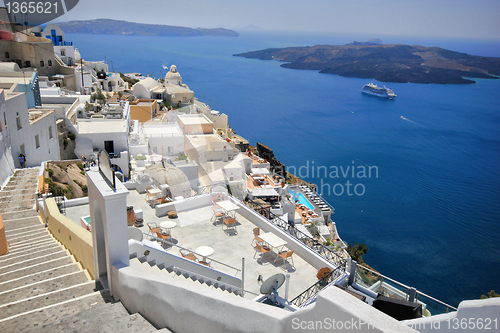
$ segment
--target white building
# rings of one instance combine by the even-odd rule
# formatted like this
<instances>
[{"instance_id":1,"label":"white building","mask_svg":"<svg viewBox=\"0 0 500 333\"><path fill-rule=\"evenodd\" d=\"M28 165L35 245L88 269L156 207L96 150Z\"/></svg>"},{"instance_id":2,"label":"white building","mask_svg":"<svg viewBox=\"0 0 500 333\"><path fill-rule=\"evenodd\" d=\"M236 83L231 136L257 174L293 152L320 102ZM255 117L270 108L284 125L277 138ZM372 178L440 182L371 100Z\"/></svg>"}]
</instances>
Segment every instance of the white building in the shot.
<instances>
[{"instance_id":1,"label":"white building","mask_svg":"<svg viewBox=\"0 0 500 333\"><path fill-rule=\"evenodd\" d=\"M142 80L133 85L132 90L132 94L140 99L158 99L162 100L167 97L166 90L165 86L159 84L155 79L149 77Z\"/></svg>"},{"instance_id":2,"label":"white building","mask_svg":"<svg viewBox=\"0 0 500 333\"><path fill-rule=\"evenodd\" d=\"M122 108L119 104L110 104L110 107L121 110L122 114L121 119L107 119L105 114L95 115L89 119L78 119L76 127L78 133L76 139L75 155L79 156L83 156L87 158L92 158L95 152L102 150L106 150L111 158L111 163L119 167L124 175L128 175L129 167L128 139L130 122L129 113L129 107L127 102Z\"/></svg>"},{"instance_id":3,"label":"white building","mask_svg":"<svg viewBox=\"0 0 500 333\"><path fill-rule=\"evenodd\" d=\"M0 120L0 185L10 178L13 173L15 169L15 166L12 151L10 144L4 136L7 132L6 125L4 121L4 116L6 111L5 94L3 89L0 89L0 114L2 114L2 118Z\"/></svg>"},{"instance_id":4,"label":"white building","mask_svg":"<svg viewBox=\"0 0 500 333\"><path fill-rule=\"evenodd\" d=\"M194 92L190 90L186 84L182 84L182 78L175 65L171 65L169 72L165 75L164 84L167 90L168 100L171 105L176 106L183 106L190 105L194 104Z\"/></svg>"},{"instance_id":5,"label":"white building","mask_svg":"<svg viewBox=\"0 0 500 333\"><path fill-rule=\"evenodd\" d=\"M149 148L153 153L168 157L176 157L180 155L184 152L184 136L181 129L177 123L153 122L150 122L142 124L142 132L148 140Z\"/></svg>"},{"instance_id":6,"label":"white building","mask_svg":"<svg viewBox=\"0 0 500 333\"><path fill-rule=\"evenodd\" d=\"M17 84L13 84L9 90L5 90L5 109L1 111L1 116L4 127L2 133L7 144L12 147L12 156L16 167L20 167L18 155L22 154L26 156L26 162L25 166L36 166L47 160L59 160L60 155L59 148L58 134L56 124L56 118L54 110L40 109L34 109L28 110L27 105L26 93L19 91Z\"/></svg>"},{"instance_id":7,"label":"white building","mask_svg":"<svg viewBox=\"0 0 500 333\"><path fill-rule=\"evenodd\" d=\"M64 32L58 25L54 24L49 24L45 27L37 26L32 28L32 33L37 37L44 37L52 41L52 43L54 46L54 52L65 64L70 66L75 64L75 49L72 42L66 41Z\"/></svg>"}]
</instances>

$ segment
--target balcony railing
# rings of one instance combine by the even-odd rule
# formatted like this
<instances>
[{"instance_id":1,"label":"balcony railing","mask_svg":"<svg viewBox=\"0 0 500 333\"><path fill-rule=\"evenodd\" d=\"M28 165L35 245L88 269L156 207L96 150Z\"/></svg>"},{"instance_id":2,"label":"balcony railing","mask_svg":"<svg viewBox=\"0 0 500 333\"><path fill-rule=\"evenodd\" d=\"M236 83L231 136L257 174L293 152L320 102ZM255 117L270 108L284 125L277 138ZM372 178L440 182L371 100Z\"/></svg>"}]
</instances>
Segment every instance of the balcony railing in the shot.
<instances>
[{"instance_id":1,"label":"balcony railing","mask_svg":"<svg viewBox=\"0 0 500 333\"><path fill-rule=\"evenodd\" d=\"M322 244L317 240L307 235L299 230L293 225L279 217L274 214L256 202L249 199L249 207L253 209L265 217L273 224L282 230L298 240L336 266L340 266L345 268L345 260L338 254Z\"/></svg>"},{"instance_id":2,"label":"balcony railing","mask_svg":"<svg viewBox=\"0 0 500 333\"><path fill-rule=\"evenodd\" d=\"M338 266L335 270L331 271L328 275L319 280L300 294L290 302L298 307L303 307L309 304L314 301L318 293L324 288L328 286L337 282L338 278L344 275L345 267L346 263L345 262L340 266Z\"/></svg>"},{"instance_id":3,"label":"balcony railing","mask_svg":"<svg viewBox=\"0 0 500 333\"><path fill-rule=\"evenodd\" d=\"M457 310L457 308L436 299L408 286L372 270L358 264L355 279L355 283L368 289L374 293L397 299L408 301L410 300L410 293L415 293L414 301L423 304L425 310L429 311L429 315L435 315Z\"/></svg>"}]
</instances>

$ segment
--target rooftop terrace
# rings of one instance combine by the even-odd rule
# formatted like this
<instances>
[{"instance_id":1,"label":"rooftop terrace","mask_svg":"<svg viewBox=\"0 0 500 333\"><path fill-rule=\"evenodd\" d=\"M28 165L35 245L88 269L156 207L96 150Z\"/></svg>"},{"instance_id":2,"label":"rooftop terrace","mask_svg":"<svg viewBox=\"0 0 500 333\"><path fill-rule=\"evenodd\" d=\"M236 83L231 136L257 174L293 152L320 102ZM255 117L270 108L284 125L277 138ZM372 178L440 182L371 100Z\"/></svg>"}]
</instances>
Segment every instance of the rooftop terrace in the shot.
<instances>
[{"instance_id":1,"label":"rooftop terrace","mask_svg":"<svg viewBox=\"0 0 500 333\"><path fill-rule=\"evenodd\" d=\"M317 281L316 274L318 270L295 253L293 255L293 268L289 260L284 267L281 259L274 263L276 257L275 253L267 253L261 258L259 254L254 257L256 252L252 242L254 238L253 229L257 226L236 211L237 234L227 233L223 230L221 223L212 222L212 209L210 205L203 207L180 212L177 218L171 219L166 216L162 217L157 217L154 210L146 201L146 194L140 194L133 189L127 197L127 205L133 206L135 211L143 210L144 226L139 228L145 233L149 233L147 223L154 222L159 225L161 222L172 221L176 222L176 227L171 230L174 246L163 246L167 252L180 256L179 249L176 245L195 251L200 246L211 246L214 250L214 254L207 258L217 260L211 262L211 267L231 275L241 278L242 273L216 262L219 261L241 270L242 258L245 258L244 286L246 291L245 298L253 298L259 294L260 285L257 281L260 274L265 279L277 273L290 274L289 301ZM68 207L65 215L78 224L81 216L89 215L88 204L74 207ZM280 295L284 297L285 285L280 290ZM272 229L271 225L268 230L261 229L261 234Z\"/></svg>"}]
</instances>

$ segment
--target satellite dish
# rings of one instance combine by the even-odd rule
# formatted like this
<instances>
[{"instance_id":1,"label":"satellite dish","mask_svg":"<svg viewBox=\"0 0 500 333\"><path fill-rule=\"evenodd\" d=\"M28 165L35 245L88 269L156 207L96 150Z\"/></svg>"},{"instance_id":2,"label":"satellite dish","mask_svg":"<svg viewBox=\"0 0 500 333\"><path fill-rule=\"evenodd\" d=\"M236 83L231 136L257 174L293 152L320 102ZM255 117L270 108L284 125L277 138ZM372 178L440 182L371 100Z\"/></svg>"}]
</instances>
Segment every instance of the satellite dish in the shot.
<instances>
[{"instance_id":1,"label":"satellite dish","mask_svg":"<svg viewBox=\"0 0 500 333\"><path fill-rule=\"evenodd\" d=\"M98 157L98 162L99 170L104 179L109 186L114 190L116 189L114 175L114 170L111 168L111 164L110 159L108 154L106 150L101 150Z\"/></svg>"},{"instance_id":2,"label":"satellite dish","mask_svg":"<svg viewBox=\"0 0 500 333\"><path fill-rule=\"evenodd\" d=\"M267 294L265 295L273 294L273 305L277 304L276 300L277 300L278 293L277 291L285 281L285 275L280 273L279 273L267 279L264 282L261 286L260 291L261 294Z\"/></svg>"},{"instance_id":3,"label":"satellite dish","mask_svg":"<svg viewBox=\"0 0 500 333\"><path fill-rule=\"evenodd\" d=\"M279 273L265 280L260 289L260 293L263 294L271 294L274 290L276 293L278 288L279 289L284 282L285 280L285 275L281 273Z\"/></svg>"}]
</instances>

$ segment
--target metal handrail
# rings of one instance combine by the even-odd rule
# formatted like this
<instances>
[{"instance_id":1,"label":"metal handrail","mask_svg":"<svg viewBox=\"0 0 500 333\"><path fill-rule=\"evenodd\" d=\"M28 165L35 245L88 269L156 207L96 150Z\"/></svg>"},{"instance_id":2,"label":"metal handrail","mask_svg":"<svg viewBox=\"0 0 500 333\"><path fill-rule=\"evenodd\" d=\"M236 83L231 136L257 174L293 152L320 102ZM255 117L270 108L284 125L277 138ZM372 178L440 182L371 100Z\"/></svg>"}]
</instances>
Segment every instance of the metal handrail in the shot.
<instances>
[{"instance_id":1,"label":"metal handrail","mask_svg":"<svg viewBox=\"0 0 500 333\"><path fill-rule=\"evenodd\" d=\"M340 275L341 277L342 272L341 268L345 269L345 261L344 264L331 271L328 275L319 280L304 291L293 299L292 298L291 303L299 307L301 307L307 303L311 299L317 295L324 287L330 284L336 280Z\"/></svg>"},{"instance_id":2,"label":"metal handrail","mask_svg":"<svg viewBox=\"0 0 500 333\"><path fill-rule=\"evenodd\" d=\"M322 244L315 240L296 228L292 225L278 216L271 212L266 209L259 204L250 199L248 201L269 213L270 218L269 221L290 235L303 243L311 249L316 252L329 261L335 265L345 266L345 259L340 256L336 253Z\"/></svg>"},{"instance_id":3,"label":"metal handrail","mask_svg":"<svg viewBox=\"0 0 500 333\"><path fill-rule=\"evenodd\" d=\"M412 288L406 285L388 277L380 273L374 271L364 266L357 264L357 268L359 267L373 274L382 278L390 281L394 283L407 289L407 290L412 289ZM458 309L450 305L430 296L424 293L417 290L416 289L417 295L421 295L430 299L446 307L454 310L457 311Z\"/></svg>"},{"instance_id":4,"label":"metal handrail","mask_svg":"<svg viewBox=\"0 0 500 333\"><path fill-rule=\"evenodd\" d=\"M143 235L145 235L155 240L171 246L174 247L174 246L181 249L188 251L201 257L203 257L203 255L199 254L192 250L183 247L168 241L159 238L148 233L143 232ZM210 258L210 261L212 261L235 270L240 273L242 270L217 260Z\"/></svg>"}]
</instances>

